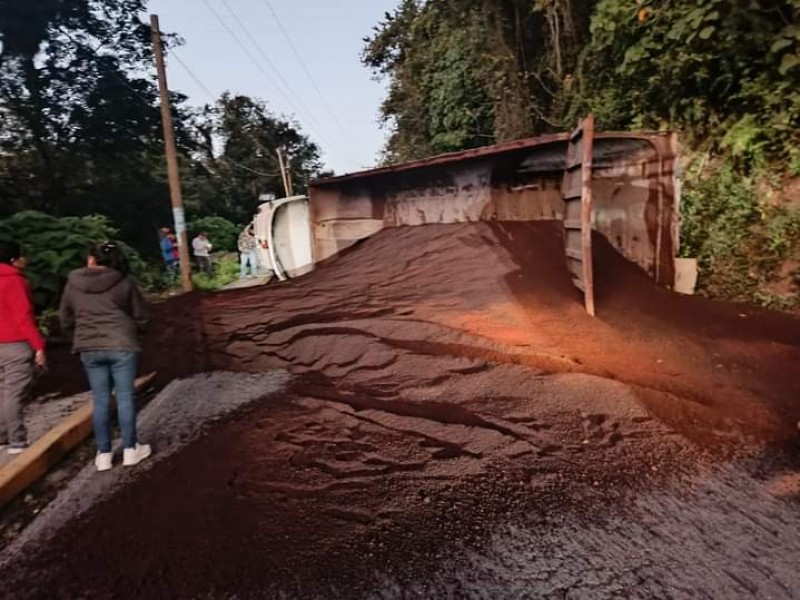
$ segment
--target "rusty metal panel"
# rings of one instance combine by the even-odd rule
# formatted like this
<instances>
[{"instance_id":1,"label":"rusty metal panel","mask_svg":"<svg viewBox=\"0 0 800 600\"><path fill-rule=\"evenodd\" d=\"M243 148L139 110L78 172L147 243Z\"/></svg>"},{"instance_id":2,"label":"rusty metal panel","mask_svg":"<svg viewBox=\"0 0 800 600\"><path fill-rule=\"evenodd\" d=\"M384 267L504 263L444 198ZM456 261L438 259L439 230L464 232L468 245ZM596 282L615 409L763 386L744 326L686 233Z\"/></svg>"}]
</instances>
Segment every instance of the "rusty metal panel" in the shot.
<instances>
[{"instance_id":1,"label":"rusty metal panel","mask_svg":"<svg viewBox=\"0 0 800 600\"><path fill-rule=\"evenodd\" d=\"M309 187L310 206L315 240L315 261L323 260L355 242L354 222L381 221L384 227L420 224L502 220L564 219L566 210L563 196L582 199L584 171L582 166L583 134L562 133L430 158L312 182ZM674 257L678 244L678 219L680 184L677 139L668 132L593 132L591 146L591 219L593 231L604 236L623 256L635 263L662 286L671 287L674 283ZM582 202L572 202L564 226L578 233L567 236L572 247L583 250ZM584 281L582 260L573 261L579 268L571 269L582 286ZM567 148L572 144L571 169L567 171Z\"/></svg>"},{"instance_id":2,"label":"rusty metal panel","mask_svg":"<svg viewBox=\"0 0 800 600\"><path fill-rule=\"evenodd\" d=\"M568 145L562 188L562 195L565 203L564 220L564 235L566 262L574 283L583 293L586 311L591 315L595 315L593 281L591 236L592 186L592 160L594 129L593 115L589 114L571 134Z\"/></svg>"}]
</instances>

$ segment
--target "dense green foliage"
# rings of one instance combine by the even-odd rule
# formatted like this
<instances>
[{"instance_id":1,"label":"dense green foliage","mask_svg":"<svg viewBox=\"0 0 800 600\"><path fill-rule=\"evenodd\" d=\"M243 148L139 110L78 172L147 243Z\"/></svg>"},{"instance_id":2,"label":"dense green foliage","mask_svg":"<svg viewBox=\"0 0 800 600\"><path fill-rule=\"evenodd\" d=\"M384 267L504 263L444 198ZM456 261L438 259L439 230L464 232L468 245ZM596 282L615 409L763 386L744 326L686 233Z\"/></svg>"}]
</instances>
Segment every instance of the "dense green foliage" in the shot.
<instances>
[{"instance_id":1,"label":"dense green foliage","mask_svg":"<svg viewBox=\"0 0 800 600\"><path fill-rule=\"evenodd\" d=\"M678 128L692 147L707 145L746 161L796 155L800 138L800 27L797 23L799 0L500 0L491 3L481 0L402 0L393 14L388 14L366 41L362 60L380 78L388 78L389 90L381 112L391 131L387 149L387 160L407 160L421 154L493 143L528 135L569 129L585 112L594 111L600 129Z\"/></svg>"},{"instance_id":2,"label":"dense green foliage","mask_svg":"<svg viewBox=\"0 0 800 600\"><path fill-rule=\"evenodd\" d=\"M699 282L701 291L713 296L783 308L790 308L797 300L791 294L768 291L770 282L778 279L778 271L787 260L797 263L800 259L797 242L800 232L800 208L759 201L759 190L754 178L744 177L729 164L725 164L708 177L699 181L683 194L682 213L683 220L681 253L685 256L697 257L702 275Z\"/></svg>"},{"instance_id":3,"label":"dense green foliage","mask_svg":"<svg viewBox=\"0 0 800 600\"><path fill-rule=\"evenodd\" d=\"M277 155L278 147L290 158L290 174L295 195L304 193L307 181L320 172L321 166L319 148L300 132L297 126L271 113L264 101L239 95L235 96L225 93L214 106L206 106L194 115L192 131L196 144L193 154L194 163L185 179L187 206L196 214L220 216L240 225L249 222L259 205L259 194L271 193L278 197L284 196Z\"/></svg>"},{"instance_id":4,"label":"dense green foliage","mask_svg":"<svg viewBox=\"0 0 800 600\"><path fill-rule=\"evenodd\" d=\"M621 0L599 0L590 23L591 42L585 50L578 77L573 114L592 110L603 128L658 128L664 126L681 130L683 141L694 148L705 147L724 151L746 163L763 163L765 158L797 159L800 122L800 29L796 21L799 4L794 1L758 0L678 0L639 3L638 13Z\"/></svg>"},{"instance_id":5,"label":"dense green foliage","mask_svg":"<svg viewBox=\"0 0 800 600\"><path fill-rule=\"evenodd\" d=\"M362 61L380 77L389 78L389 93L382 107L383 120L392 128L386 151L386 159L391 162L416 158L442 152L484 145L532 133L530 105L514 51L506 42L505 5L522 3L488 3L472 1L455 2L403 0L394 14L388 14L367 42Z\"/></svg>"},{"instance_id":6,"label":"dense green foliage","mask_svg":"<svg viewBox=\"0 0 800 600\"><path fill-rule=\"evenodd\" d=\"M786 268L800 263L797 211L780 200L780 185L769 185L785 175L800 175L800 0L452 0L402 0L365 41L363 63L389 84L381 115L390 132L384 160L394 162L537 134L571 129L581 116L593 111L599 129L673 129L679 131L685 156L698 156L684 178L683 252L700 258L700 289L712 296L784 306L797 302L798 272L786 274ZM777 296L767 289L773 281L795 277L794 295Z\"/></svg>"},{"instance_id":7,"label":"dense green foliage","mask_svg":"<svg viewBox=\"0 0 800 600\"><path fill-rule=\"evenodd\" d=\"M0 217L31 208L57 216L105 214L122 228L126 239L139 246L146 244L149 232L145 224L155 225L169 216L165 183L161 171L160 116L155 104L157 91L153 80L142 75L150 65L149 29L138 17L144 6L144 0L38 0L34 2L5 2L0 4L0 110L3 126L0 136Z\"/></svg>"},{"instance_id":8,"label":"dense green foliage","mask_svg":"<svg viewBox=\"0 0 800 600\"><path fill-rule=\"evenodd\" d=\"M236 255L225 255L215 260L213 277L209 277L202 273L197 273L193 274L193 282L196 289L203 291L216 291L228 284L236 281L239 277L239 261Z\"/></svg>"},{"instance_id":9,"label":"dense green foliage","mask_svg":"<svg viewBox=\"0 0 800 600\"><path fill-rule=\"evenodd\" d=\"M18 242L29 263L26 273L32 287L37 307L42 308L54 305L70 271L85 265L90 247L99 242L117 237L118 231L111 226L107 218L102 216L70 217L58 218L34 211L24 211L0 221L0 240ZM154 283L148 278L145 264L134 250L123 245L130 262L132 271L146 286Z\"/></svg>"},{"instance_id":10,"label":"dense green foliage","mask_svg":"<svg viewBox=\"0 0 800 600\"><path fill-rule=\"evenodd\" d=\"M103 214L119 229L121 237L153 261L158 258L158 227L172 221L149 25L144 20L147 0L38 0L26 2L0 2L0 218L25 210L38 210L58 217ZM263 192L283 196L275 151L282 146L291 160L292 177L297 194L303 192L307 180L319 170L319 151L294 124L272 115L261 100L225 95L215 106L194 110L187 107L184 98L173 93L172 106L181 161L183 193L189 220L217 215L241 224L249 220ZM178 40L166 35L167 52Z\"/></svg>"},{"instance_id":11,"label":"dense green foliage","mask_svg":"<svg viewBox=\"0 0 800 600\"><path fill-rule=\"evenodd\" d=\"M233 223L222 217L213 216L211 217L204 217L188 224L188 233L190 242L199 232L205 232L209 240L213 246L212 252L224 251L233 252L237 252L237 242L240 229Z\"/></svg>"}]
</instances>

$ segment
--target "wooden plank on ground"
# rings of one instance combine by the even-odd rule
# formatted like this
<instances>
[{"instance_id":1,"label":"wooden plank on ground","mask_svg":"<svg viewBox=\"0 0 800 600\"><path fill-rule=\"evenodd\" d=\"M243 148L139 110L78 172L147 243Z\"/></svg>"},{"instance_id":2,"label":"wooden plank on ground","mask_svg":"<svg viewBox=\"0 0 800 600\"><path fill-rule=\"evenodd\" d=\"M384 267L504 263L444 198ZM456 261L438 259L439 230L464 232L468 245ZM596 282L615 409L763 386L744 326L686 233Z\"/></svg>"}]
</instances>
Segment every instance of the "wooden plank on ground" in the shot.
<instances>
[{"instance_id":1,"label":"wooden plank on ground","mask_svg":"<svg viewBox=\"0 0 800 600\"><path fill-rule=\"evenodd\" d=\"M86 439L92 432L92 403L88 402L64 419L13 460L0 469L0 509L45 474L70 451ZM156 373L151 373L136 380L135 387L138 392L150 385L155 378Z\"/></svg>"}]
</instances>

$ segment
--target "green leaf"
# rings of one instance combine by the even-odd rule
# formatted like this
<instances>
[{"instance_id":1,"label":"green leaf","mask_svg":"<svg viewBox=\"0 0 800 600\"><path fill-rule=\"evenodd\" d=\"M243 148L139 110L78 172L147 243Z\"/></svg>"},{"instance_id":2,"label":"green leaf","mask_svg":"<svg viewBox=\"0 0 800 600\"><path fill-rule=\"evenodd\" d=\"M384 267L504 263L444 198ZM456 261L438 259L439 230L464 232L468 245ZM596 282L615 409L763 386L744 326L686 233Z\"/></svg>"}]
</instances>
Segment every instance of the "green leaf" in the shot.
<instances>
[{"instance_id":1,"label":"green leaf","mask_svg":"<svg viewBox=\"0 0 800 600\"><path fill-rule=\"evenodd\" d=\"M789 25L781 31L781 35L785 37L792 38L800 40L800 26L796 25Z\"/></svg>"},{"instance_id":2,"label":"green leaf","mask_svg":"<svg viewBox=\"0 0 800 600\"><path fill-rule=\"evenodd\" d=\"M800 55L796 54L788 54L783 57L779 69L780 75L785 75L790 70L800 64Z\"/></svg>"},{"instance_id":3,"label":"green leaf","mask_svg":"<svg viewBox=\"0 0 800 600\"><path fill-rule=\"evenodd\" d=\"M776 53L785 48L793 44L792 40L785 38L780 38L774 42L770 49L770 52Z\"/></svg>"},{"instance_id":4,"label":"green leaf","mask_svg":"<svg viewBox=\"0 0 800 600\"><path fill-rule=\"evenodd\" d=\"M699 34L699 37L704 40L706 40L710 38L716 29L715 26L707 26L701 30Z\"/></svg>"}]
</instances>

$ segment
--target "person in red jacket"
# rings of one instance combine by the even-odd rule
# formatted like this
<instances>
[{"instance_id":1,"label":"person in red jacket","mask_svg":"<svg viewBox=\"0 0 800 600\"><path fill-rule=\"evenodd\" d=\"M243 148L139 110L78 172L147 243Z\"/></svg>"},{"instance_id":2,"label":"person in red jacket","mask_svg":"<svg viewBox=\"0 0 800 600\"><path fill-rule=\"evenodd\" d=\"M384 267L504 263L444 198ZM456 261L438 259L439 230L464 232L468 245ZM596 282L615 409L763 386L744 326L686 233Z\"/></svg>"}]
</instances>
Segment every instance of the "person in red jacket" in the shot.
<instances>
[{"instance_id":1,"label":"person in red jacket","mask_svg":"<svg viewBox=\"0 0 800 600\"><path fill-rule=\"evenodd\" d=\"M12 454L20 454L28 445L27 434L22 415L23 405L28 396L36 365L43 368L46 364L45 343L36 326L30 288L22 272L27 263L17 243L0 242L0 445L9 445L8 452Z\"/></svg>"}]
</instances>

